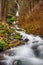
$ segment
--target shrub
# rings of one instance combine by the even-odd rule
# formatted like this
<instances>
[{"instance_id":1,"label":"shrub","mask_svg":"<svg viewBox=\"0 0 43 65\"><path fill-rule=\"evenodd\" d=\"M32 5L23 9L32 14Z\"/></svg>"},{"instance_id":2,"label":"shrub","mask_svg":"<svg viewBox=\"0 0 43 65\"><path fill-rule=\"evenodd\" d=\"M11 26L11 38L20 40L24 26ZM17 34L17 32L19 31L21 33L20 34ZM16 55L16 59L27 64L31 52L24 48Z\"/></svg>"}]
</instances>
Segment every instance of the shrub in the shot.
<instances>
[{"instance_id":1,"label":"shrub","mask_svg":"<svg viewBox=\"0 0 43 65\"><path fill-rule=\"evenodd\" d=\"M7 16L7 20L9 23L13 23L12 22L16 21L16 16L9 14Z\"/></svg>"}]
</instances>

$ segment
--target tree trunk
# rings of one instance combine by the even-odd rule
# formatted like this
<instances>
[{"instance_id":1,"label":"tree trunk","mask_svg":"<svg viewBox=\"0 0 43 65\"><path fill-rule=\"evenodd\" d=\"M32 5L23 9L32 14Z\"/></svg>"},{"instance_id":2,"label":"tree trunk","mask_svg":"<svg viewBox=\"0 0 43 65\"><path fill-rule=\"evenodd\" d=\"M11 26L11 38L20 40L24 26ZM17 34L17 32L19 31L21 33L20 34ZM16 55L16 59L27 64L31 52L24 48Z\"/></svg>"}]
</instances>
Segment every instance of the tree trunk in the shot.
<instances>
[{"instance_id":1,"label":"tree trunk","mask_svg":"<svg viewBox=\"0 0 43 65\"><path fill-rule=\"evenodd\" d=\"M2 20L2 0L0 0L0 20Z\"/></svg>"},{"instance_id":2,"label":"tree trunk","mask_svg":"<svg viewBox=\"0 0 43 65\"><path fill-rule=\"evenodd\" d=\"M7 12L8 4L8 0L3 0L3 20L7 20Z\"/></svg>"}]
</instances>

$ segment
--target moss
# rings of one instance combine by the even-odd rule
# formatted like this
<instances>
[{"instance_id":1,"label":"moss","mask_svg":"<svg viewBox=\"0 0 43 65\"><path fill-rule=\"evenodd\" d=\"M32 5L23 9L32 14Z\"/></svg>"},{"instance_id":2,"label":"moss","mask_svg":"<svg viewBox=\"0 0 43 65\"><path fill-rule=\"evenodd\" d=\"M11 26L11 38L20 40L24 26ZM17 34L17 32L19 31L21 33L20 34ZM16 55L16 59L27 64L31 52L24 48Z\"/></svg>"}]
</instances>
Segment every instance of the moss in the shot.
<instances>
[{"instance_id":1,"label":"moss","mask_svg":"<svg viewBox=\"0 0 43 65\"><path fill-rule=\"evenodd\" d=\"M16 39L21 40L22 36L20 35L21 34L15 31L15 34L14 39Z\"/></svg>"},{"instance_id":2,"label":"moss","mask_svg":"<svg viewBox=\"0 0 43 65\"><path fill-rule=\"evenodd\" d=\"M14 38L15 39L21 40L21 35L15 35Z\"/></svg>"},{"instance_id":3,"label":"moss","mask_svg":"<svg viewBox=\"0 0 43 65\"><path fill-rule=\"evenodd\" d=\"M9 47L13 47L17 46L21 44L21 41L16 41L18 42L13 43L15 42L9 44Z\"/></svg>"}]
</instances>

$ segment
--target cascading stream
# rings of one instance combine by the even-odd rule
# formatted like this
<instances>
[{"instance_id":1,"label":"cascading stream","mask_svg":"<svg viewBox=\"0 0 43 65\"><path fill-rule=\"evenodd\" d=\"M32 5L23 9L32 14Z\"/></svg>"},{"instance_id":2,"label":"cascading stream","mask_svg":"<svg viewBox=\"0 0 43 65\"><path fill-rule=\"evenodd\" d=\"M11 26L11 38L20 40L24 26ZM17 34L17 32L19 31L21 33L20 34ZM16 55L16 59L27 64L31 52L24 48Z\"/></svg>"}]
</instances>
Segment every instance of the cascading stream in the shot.
<instances>
[{"instance_id":1,"label":"cascading stream","mask_svg":"<svg viewBox=\"0 0 43 65\"><path fill-rule=\"evenodd\" d=\"M38 36L30 35L25 33L25 31L19 31L15 30L18 32L22 35L22 38L23 40L28 39L27 43L26 41L25 44L17 47L12 48L6 51L2 54L3 57L1 61L0 59L0 65L4 65L2 64L7 65L43 65L43 39ZM1 53L0 55L1 57Z\"/></svg>"},{"instance_id":2,"label":"cascading stream","mask_svg":"<svg viewBox=\"0 0 43 65\"><path fill-rule=\"evenodd\" d=\"M24 44L25 45L23 45L9 49L10 50L7 50L3 53L1 54L0 52L0 65L43 65L43 39L38 36L35 36L31 34L25 34L27 33L23 30L24 31L18 31L18 29L19 29L17 25L15 25L15 28L16 32L18 32L22 35L22 39L24 40L28 39L26 40L29 40L27 42L25 41ZM17 10L16 16L19 16L19 14ZM15 22L13 23L15 24ZM17 4L18 6L18 3Z\"/></svg>"}]
</instances>

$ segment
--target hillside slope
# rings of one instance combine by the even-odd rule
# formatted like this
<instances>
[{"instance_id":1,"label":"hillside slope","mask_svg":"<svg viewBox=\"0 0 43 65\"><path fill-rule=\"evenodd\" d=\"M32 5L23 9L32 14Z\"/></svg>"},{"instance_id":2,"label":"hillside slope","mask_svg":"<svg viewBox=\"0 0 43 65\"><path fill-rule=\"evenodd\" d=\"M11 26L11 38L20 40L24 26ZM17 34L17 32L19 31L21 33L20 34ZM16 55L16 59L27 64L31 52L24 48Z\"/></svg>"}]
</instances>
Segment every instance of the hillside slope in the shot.
<instances>
[{"instance_id":1,"label":"hillside slope","mask_svg":"<svg viewBox=\"0 0 43 65\"><path fill-rule=\"evenodd\" d=\"M28 13L30 12L28 11L24 13L26 14L18 18L20 19L18 20L19 22L18 21L19 26L20 26L25 29L26 29L27 32L33 34L38 35L42 35L43 37L43 1L40 3L38 3L40 4L35 7L37 8L34 8L33 12Z\"/></svg>"}]
</instances>

